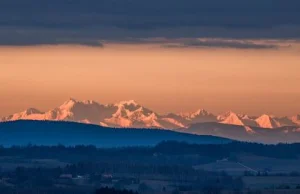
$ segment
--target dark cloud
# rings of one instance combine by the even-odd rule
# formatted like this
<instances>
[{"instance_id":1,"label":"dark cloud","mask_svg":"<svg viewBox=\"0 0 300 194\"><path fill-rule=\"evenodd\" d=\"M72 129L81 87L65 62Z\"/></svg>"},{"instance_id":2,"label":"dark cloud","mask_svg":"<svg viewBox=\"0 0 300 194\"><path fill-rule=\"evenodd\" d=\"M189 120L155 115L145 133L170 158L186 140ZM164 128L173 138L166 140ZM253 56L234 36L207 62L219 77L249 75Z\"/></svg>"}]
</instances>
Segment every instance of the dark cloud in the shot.
<instances>
[{"instance_id":1,"label":"dark cloud","mask_svg":"<svg viewBox=\"0 0 300 194\"><path fill-rule=\"evenodd\" d=\"M94 37L89 37L86 33L86 35L79 33L75 31L58 31L43 29L33 29L35 30L14 28L2 29L0 28L0 45L19 46L44 45L70 44L83 45L88 46L99 47L103 47L103 43L98 39Z\"/></svg>"},{"instance_id":2,"label":"dark cloud","mask_svg":"<svg viewBox=\"0 0 300 194\"><path fill-rule=\"evenodd\" d=\"M175 38L182 37L187 38L200 37L223 38L232 38L236 39L245 38L271 38L288 39L300 37L300 14L299 10L300 4L300 0L290 0L288 1L278 0L169 0L53 0L0 0L0 28L6 31L10 30L9 34L3 35L0 29L0 44L5 45L31 44L50 43L50 44L65 43L67 38L67 43L80 43L90 45L98 44L99 39L118 40L122 40L129 37L136 38L162 37L171 38ZM18 36L20 30L31 34ZM48 35L47 37L42 34L46 32ZM28 40L22 40L28 37Z\"/></svg>"},{"instance_id":3,"label":"dark cloud","mask_svg":"<svg viewBox=\"0 0 300 194\"><path fill-rule=\"evenodd\" d=\"M192 40L186 41L182 43L165 44L161 46L168 48L193 48L198 47L203 48L201 47L221 48L226 48L245 49L275 49L279 48L279 46L275 44L261 43L257 43L249 41L241 40L231 40L215 39L211 39L203 40L195 39L197 40Z\"/></svg>"}]
</instances>

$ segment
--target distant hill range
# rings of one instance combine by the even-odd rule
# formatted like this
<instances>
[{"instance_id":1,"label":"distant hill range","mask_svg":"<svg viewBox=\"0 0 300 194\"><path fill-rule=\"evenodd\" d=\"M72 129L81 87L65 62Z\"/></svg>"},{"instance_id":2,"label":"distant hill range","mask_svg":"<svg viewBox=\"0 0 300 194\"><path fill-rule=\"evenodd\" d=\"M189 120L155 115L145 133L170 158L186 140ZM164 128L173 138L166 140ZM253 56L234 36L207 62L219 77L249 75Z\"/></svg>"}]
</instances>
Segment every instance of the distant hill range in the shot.
<instances>
[{"instance_id":1,"label":"distant hill range","mask_svg":"<svg viewBox=\"0 0 300 194\"><path fill-rule=\"evenodd\" d=\"M69 99L61 105L51 110L44 112L38 110L34 108L30 108L22 112L18 113L2 118L0 121L33 120L64 121L69 121L82 123L99 125L104 127L123 128L152 128L169 129L177 131L201 135L211 135L235 139L245 141L251 141L272 143L285 142L299 142L300 126L300 115L296 115L291 117L277 117L265 114L260 116L251 116L244 114L239 114L229 111L219 115L215 115L203 109L190 113L172 113L165 115L161 115L141 105L133 100L124 101L114 104L101 104L97 102L89 100L85 101L80 101L73 99Z\"/></svg>"},{"instance_id":2,"label":"distant hill range","mask_svg":"<svg viewBox=\"0 0 300 194\"><path fill-rule=\"evenodd\" d=\"M78 123L74 122L56 121L44 121L22 120L17 121L1 122L0 124L0 145L5 146L22 145L26 145L30 144L35 145L56 145L61 144L66 146L83 145L93 145L99 147L111 147L134 146L152 146L164 141L182 141L190 143L203 144L222 144L232 142L230 139L203 135L196 135L160 129L146 129L124 128L109 128L96 125Z\"/></svg>"},{"instance_id":3,"label":"distant hill range","mask_svg":"<svg viewBox=\"0 0 300 194\"><path fill-rule=\"evenodd\" d=\"M265 143L296 143L300 142L300 127L290 126L280 127L278 128L268 129L257 127L244 126L234 125L225 124L212 122L213 123L202 123L194 124L186 128L181 129L181 131L192 134L206 135L210 135L228 138L237 140L242 141L252 142Z\"/></svg>"}]
</instances>

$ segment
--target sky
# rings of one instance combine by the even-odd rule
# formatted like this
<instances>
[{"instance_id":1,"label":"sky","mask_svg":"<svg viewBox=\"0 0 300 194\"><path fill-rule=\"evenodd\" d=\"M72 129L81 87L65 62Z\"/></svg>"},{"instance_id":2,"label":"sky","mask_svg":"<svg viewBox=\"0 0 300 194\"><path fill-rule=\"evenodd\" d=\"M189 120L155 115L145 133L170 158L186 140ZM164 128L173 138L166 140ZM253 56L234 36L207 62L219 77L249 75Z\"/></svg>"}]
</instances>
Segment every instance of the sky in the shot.
<instances>
[{"instance_id":1,"label":"sky","mask_svg":"<svg viewBox=\"0 0 300 194\"><path fill-rule=\"evenodd\" d=\"M17 0L2 0L0 7L0 117L23 110L29 107L34 107L44 111L58 106L71 97L79 100L92 99L102 103L114 103L119 101L132 99L160 113L194 111L200 108L204 108L214 113L219 113L230 110L255 115L266 113L282 116L286 115L290 116L300 113L300 41L300 13L297 9L300 5L299 0L290 0L288 4L278 0L253 1L241 0L192 0L188 1L174 0L157 1L135 0L112 1L108 0L73 1L61 0L44 1L32 0L25 1Z\"/></svg>"},{"instance_id":2,"label":"sky","mask_svg":"<svg viewBox=\"0 0 300 194\"><path fill-rule=\"evenodd\" d=\"M288 49L276 50L268 49L264 50L248 49L213 48L166 48L154 44L148 45L109 44L102 48L69 45L59 46L1 47L0 52L1 69L0 74L1 106L0 104L1 115L5 115L31 107L45 110L56 107L71 97L81 100L92 99L102 103L112 103L124 100L133 99L144 105L160 113L188 111L204 108L216 113L229 110L254 114L269 113L279 115L292 115L298 113L300 109L299 99L300 95L299 85L300 81L300 59L299 50Z\"/></svg>"}]
</instances>

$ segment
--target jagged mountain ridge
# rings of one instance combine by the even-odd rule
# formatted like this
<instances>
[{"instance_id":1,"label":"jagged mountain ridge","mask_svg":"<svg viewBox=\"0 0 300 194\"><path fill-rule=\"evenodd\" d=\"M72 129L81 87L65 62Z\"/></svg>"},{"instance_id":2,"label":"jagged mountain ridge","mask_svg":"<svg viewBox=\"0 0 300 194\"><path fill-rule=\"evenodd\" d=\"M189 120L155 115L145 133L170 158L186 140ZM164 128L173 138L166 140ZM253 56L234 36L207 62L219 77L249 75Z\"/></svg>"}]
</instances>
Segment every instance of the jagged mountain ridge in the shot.
<instances>
[{"instance_id":1,"label":"jagged mountain ridge","mask_svg":"<svg viewBox=\"0 0 300 194\"><path fill-rule=\"evenodd\" d=\"M71 98L61 105L51 110L44 112L34 108L30 108L22 112L18 113L2 118L1 121L28 120L36 120L71 121L83 123L97 124L102 126L117 127L149 128L157 128L172 129L187 128L191 125L197 123L217 122L218 123L242 126L258 127L270 129L287 126L300 126L300 115L297 115L290 118L286 117L279 118L264 114L258 117L239 114L229 111L219 115L215 115L203 109L198 109L197 111L189 113L180 113L178 114L172 113L165 115L161 115L148 108L144 107L133 100L125 101L113 104L101 104L95 101L89 100L81 101Z\"/></svg>"}]
</instances>

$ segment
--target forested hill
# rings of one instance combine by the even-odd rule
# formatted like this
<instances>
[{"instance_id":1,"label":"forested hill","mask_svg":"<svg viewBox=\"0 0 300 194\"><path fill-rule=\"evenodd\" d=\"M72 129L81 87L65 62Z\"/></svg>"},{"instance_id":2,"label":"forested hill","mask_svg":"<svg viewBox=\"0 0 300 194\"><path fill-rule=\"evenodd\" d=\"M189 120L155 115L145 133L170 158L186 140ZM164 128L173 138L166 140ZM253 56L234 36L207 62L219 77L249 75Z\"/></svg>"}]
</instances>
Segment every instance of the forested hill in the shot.
<instances>
[{"instance_id":1,"label":"forested hill","mask_svg":"<svg viewBox=\"0 0 300 194\"><path fill-rule=\"evenodd\" d=\"M6 146L34 144L35 145L55 145L60 144L68 146L77 145L93 145L97 147L108 147L131 146L148 146L155 145L160 142L172 140L177 141L184 141L189 143L206 144L222 144L231 142L232 140L224 138L209 136L195 135L170 131L169 130L149 129L116 128L109 128L93 125L70 122L46 121L18 120L20 121L4 122L0 124L0 145Z\"/></svg>"}]
</instances>

